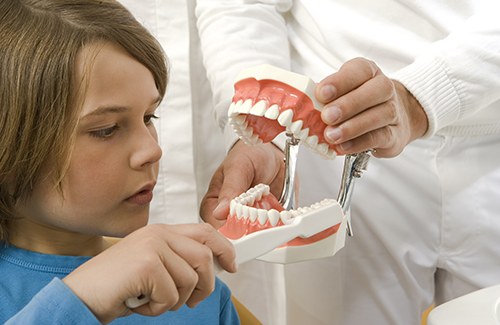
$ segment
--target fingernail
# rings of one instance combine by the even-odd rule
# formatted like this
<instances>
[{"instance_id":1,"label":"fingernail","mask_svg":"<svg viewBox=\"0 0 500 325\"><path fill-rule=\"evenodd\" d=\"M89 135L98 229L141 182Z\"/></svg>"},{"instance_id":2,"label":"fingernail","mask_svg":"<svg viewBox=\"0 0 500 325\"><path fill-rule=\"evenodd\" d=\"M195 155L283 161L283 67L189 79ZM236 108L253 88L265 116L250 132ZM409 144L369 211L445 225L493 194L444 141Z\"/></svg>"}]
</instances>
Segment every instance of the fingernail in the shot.
<instances>
[{"instance_id":1,"label":"fingernail","mask_svg":"<svg viewBox=\"0 0 500 325\"><path fill-rule=\"evenodd\" d=\"M319 96L320 96L319 100L323 101L327 101L333 98L335 94L335 89L332 85L328 84L323 86L322 86L319 92Z\"/></svg>"},{"instance_id":2,"label":"fingernail","mask_svg":"<svg viewBox=\"0 0 500 325\"><path fill-rule=\"evenodd\" d=\"M351 148L352 147L352 143L351 141L347 141L341 144L340 145L340 146L344 152Z\"/></svg>"},{"instance_id":3,"label":"fingernail","mask_svg":"<svg viewBox=\"0 0 500 325\"><path fill-rule=\"evenodd\" d=\"M227 199L222 199L214 210L213 213L215 215L217 215L217 212L225 208L227 208L229 200Z\"/></svg>"},{"instance_id":4,"label":"fingernail","mask_svg":"<svg viewBox=\"0 0 500 325\"><path fill-rule=\"evenodd\" d=\"M325 106L322 113L323 119L325 123L330 124L334 123L335 122L340 119L341 115L341 111L338 107L334 106Z\"/></svg>"},{"instance_id":5,"label":"fingernail","mask_svg":"<svg viewBox=\"0 0 500 325\"><path fill-rule=\"evenodd\" d=\"M334 143L341 138L342 134L342 132L340 128L336 127L328 127L326 131L325 135L328 141Z\"/></svg>"},{"instance_id":6,"label":"fingernail","mask_svg":"<svg viewBox=\"0 0 500 325\"><path fill-rule=\"evenodd\" d=\"M237 261L235 260L233 263L233 267L235 271L237 271L239 267L239 265Z\"/></svg>"}]
</instances>

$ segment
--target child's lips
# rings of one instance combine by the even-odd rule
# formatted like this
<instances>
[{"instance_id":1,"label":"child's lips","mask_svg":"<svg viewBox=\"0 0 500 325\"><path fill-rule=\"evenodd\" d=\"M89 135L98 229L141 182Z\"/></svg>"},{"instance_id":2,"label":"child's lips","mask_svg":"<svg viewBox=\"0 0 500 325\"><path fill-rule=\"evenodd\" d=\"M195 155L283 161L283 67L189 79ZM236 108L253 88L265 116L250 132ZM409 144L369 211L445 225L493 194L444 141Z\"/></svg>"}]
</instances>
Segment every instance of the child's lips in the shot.
<instances>
[{"instance_id":1,"label":"child's lips","mask_svg":"<svg viewBox=\"0 0 500 325\"><path fill-rule=\"evenodd\" d=\"M126 199L127 202L137 205L145 205L150 203L153 198L153 189L155 184L148 184L135 194Z\"/></svg>"},{"instance_id":2,"label":"child's lips","mask_svg":"<svg viewBox=\"0 0 500 325\"><path fill-rule=\"evenodd\" d=\"M137 205L142 205L149 204L153 198L153 191L151 190L143 190L130 197L125 200L128 202Z\"/></svg>"}]
</instances>

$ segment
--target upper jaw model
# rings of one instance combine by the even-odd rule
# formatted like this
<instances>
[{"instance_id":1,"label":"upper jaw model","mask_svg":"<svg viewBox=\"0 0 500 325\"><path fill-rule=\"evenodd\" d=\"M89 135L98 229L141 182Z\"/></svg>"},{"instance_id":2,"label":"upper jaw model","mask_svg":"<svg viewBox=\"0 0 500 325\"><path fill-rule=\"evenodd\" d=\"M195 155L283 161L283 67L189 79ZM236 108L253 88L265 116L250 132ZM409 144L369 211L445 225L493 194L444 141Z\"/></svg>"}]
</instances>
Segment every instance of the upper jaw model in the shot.
<instances>
[{"instance_id":1,"label":"upper jaw model","mask_svg":"<svg viewBox=\"0 0 500 325\"><path fill-rule=\"evenodd\" d=\"M235 83L235 94L228 110L229 123L244 142L249 145L258 145L264 142L269 142L282 132L287 131L324 159L335 159L337 153L325 140L323 135L326 125L321 119L321 111L324 105L317 101L314 94L316 84L308 77L274 67L267 64L255 67L244 69L239 74Z\"/></svg>"},{"instance_id":2,"label":"upper jaw model","mask_svg":"<svg viewBox=\"0 0 500 325\"><path fill-rule=\"evenodd\" d=\"M336 153L325 140L323 134L326 125L321 119L321 110L324 105L315 100L314 91L316 84L308 77L277 68L267 64L242 70L236 80L233 101L228 111L229 122L235 131L246 144L255 146L272 140L279 134L285 130L325 159L335 159ZM347 219L341 206L334 199L326 199L311 206L288 211L283 208L269 190L267 185L260 184L230 202L230 214L225 224L219 231L230 239L237 239L254 232L276 227L284 227L297 215L314 218L320 207L331 205L331 218L338 218L336 225L308 238L297 238L270 252L256 259L284 264L332 256L344 246L347 223Z\"/></svg>"}]
</instances>

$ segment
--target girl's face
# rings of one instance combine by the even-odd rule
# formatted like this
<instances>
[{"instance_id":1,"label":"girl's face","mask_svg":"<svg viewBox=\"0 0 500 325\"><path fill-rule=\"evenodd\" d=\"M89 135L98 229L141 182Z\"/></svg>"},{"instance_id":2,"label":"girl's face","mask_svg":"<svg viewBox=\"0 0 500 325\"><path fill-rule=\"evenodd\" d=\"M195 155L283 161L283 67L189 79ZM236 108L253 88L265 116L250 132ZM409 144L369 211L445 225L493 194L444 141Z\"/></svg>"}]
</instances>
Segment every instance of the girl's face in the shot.
<instances>
[{"instance_id":1,"label":"girl's face","mask_svg":"<svg viewBox=\"0 0 500 325\"><path fill-rule=\"evenodd\" d=\"M162 153L158 144L157 133L152 122L160 98L151 72L121 47L110 42L98 45L88 46L80 51L77 58L77 80L81 80L90 58L95 58L88 74L89 81L80 118L75 146L73 151L69 169L63 181L63 198L59 193L53 181L43 180L35 186L34 193L30 200L17 209L24 218L13 224L13 244L29 236L46 240L64 241L63 238L74 238L79 232L88 235L123 236L148 223L149 205L158 174L159 160Z\"/></svg>"}]
</instances>

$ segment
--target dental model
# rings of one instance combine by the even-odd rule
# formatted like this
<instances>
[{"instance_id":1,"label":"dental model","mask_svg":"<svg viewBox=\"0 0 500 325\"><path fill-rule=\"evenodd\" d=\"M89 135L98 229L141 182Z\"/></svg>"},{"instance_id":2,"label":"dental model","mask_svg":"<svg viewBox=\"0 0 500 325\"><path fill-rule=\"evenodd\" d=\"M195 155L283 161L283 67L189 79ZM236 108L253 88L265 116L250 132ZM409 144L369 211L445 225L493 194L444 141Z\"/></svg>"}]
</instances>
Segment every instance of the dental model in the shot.
<instances>
[{"instance_id":1,"label":"dental model","mask_svg":"<svg viewBox=\"0 0 500 325\"><path fill-rule=\"evenodd\" d=\"M335 159L337 152L325 140L323 135L326 124L321 121L321 111L324 105L316 100L314 93L316 84L308 77L265 64L260 66L244 69L239 73L235 83L235 94L228 110L229 122L235 131L246 144L254 146L271 141L279 134L286 131L325 159Z\"/></svg>"},{"instance_id":2,"label":"dental model","mask_svg":"<svg viewBox=\"0 0 500 325\"><path fill-rule=\"evenodd\" d=\"M282 208L275 197L270 192L269 185L260 184L230 201L230 214L227 221L219 231L229 239L236 242L253 234L263 233L270 229L286 228L295 223L295 219L302 218L311 223L320 223L328 220L328 226L308 237L297 237L287 241L283 241L281 246L257 258L264 261L285 264L331 256L344 246L346 230L346 217L337 201L329 198L310 206L288 211ZM261 245L265 247L268 243L259 243L253 242L254 246ZM276 231L274 235L278 241L281 233Z\"/></svg>"},{"instance_id":3,"label":"dental model","mask_svg":"<svg viewBox=\"0 0 500 325\"><path fill-rule=\"evenodd\" d=\"M230 204L230 214L225 224L219 231L230 239L236 240L257 232L278 227L285 227L298 216L309 218L314 218L318 208L334 204L339 208L332 213L332 218L338 218L338 224L308 238L296 238L258 258L265 261L284 264L332 256L344 245L346 231L352 237L352 228L350 224L350 200L355 179L361 177L370 157L367 151L358 154L346 155L338 201L327 199L304 208L295 209L294 190L297 157L300 143L304 144L324 159L333 160L337 155L335 151L325 140L323 135L326 125L321 119L321 109L325 106L317 101L314 94L315 84L310 78L265 64L255 67L242 70L235 81L235 94L228 110L229 122L239 136L247 145L256 146L271 141L279 134L285 131L287 136L285 151L285 178L282 195L279 201L269 192L269 188L262 184L235 198Z\"/></svg>"}]
</instances>

